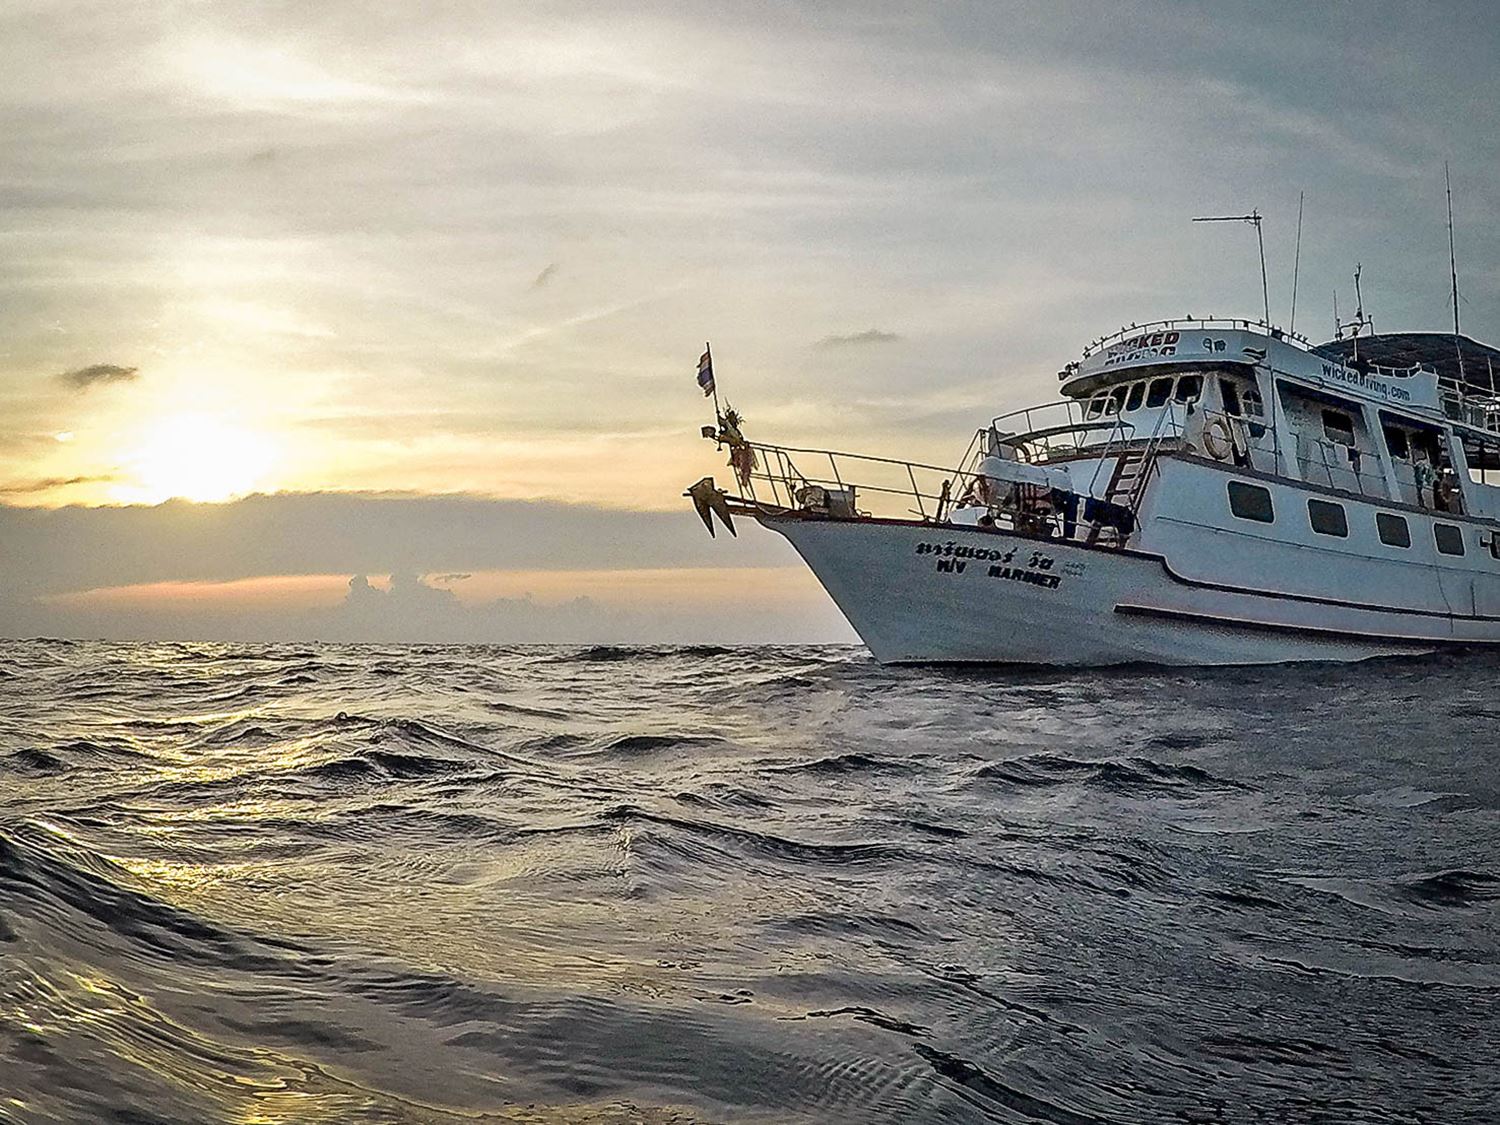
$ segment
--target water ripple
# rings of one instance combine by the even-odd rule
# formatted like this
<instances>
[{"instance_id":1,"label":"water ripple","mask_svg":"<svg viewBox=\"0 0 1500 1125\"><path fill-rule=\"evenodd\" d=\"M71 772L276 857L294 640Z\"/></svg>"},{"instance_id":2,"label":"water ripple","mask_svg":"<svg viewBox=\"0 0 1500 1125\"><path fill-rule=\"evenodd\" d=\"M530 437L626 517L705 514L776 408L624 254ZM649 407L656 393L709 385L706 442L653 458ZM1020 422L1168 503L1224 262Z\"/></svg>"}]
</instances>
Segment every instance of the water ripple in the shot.
<instances>
[{"instance_id":1,"label":"water ripple","mask_svg":"<svg viewBox=\"0 0 1500 1125\"><path fill-rule=\"evenodd\" d=\"M1494 667L1456 658L1293 669L1056 671L886 670L858 649L122 644L0 641L0 1122L673 1122L1489 1122L1500 1099L1493 1005L1500 988L1500 786L1489 757Z\"/></svg>"}]
</instances>

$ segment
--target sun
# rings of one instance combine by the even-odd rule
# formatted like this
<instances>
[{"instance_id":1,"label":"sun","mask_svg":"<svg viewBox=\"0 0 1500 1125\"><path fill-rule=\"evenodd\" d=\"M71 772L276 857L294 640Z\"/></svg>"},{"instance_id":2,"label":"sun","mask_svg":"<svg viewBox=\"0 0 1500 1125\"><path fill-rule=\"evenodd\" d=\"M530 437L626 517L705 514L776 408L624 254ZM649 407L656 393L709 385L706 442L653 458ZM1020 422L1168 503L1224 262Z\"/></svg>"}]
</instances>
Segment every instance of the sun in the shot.
<instances>
[{"instance_id":1,"label":"sun","mask_svg":"<svg viewBox=\"0 0 1500 1125\"><path fill-rule=\"evenodd\" d=\"M149 504L175 498L204 502L223 501L252 491L262 480L276 457L271 439L226 417L201 413L184 413L161 418L152 425L133 454L127 458L127 466L136 487L132 490Z\"/></svg>"}]
</instances>

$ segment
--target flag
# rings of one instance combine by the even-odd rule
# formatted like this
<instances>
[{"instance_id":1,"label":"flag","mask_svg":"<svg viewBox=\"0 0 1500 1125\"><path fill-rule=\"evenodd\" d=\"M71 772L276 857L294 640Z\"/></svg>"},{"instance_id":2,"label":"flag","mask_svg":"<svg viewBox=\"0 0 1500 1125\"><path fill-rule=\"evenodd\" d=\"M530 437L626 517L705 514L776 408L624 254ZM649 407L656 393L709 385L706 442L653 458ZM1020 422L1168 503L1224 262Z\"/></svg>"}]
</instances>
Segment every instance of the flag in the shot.
<instances>
[{"instance_id":1,"label":"flag","mask_svg":"<svg viewBox=\"0 0 1500 1125\"><path fill-rule=\"evenodd\" d=\"M710 352L706 350L700 358L698 366L697 382L703 389L705 397L712 396L715 392L715 385Z\"/></svg>"}]
</instances>

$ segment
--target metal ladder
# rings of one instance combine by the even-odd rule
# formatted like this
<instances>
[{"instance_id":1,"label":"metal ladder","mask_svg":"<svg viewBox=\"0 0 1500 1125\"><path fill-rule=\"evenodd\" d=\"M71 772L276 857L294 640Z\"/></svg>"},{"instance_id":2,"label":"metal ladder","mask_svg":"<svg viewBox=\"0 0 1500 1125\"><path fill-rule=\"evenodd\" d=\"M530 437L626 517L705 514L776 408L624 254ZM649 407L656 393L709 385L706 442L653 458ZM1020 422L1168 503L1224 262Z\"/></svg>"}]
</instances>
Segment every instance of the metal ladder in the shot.
<instances>
[{"instance_id":1,"label":"metal ladder","mask_svg":"<svg viewBox=\"0 0 1500 1125\"><path fill-rule=\"evenodd\" d=\"M1162 426L1171 414L1170 407L1159 418L1144 448L1121 449L1116 456L1115 466L1104 490L1103 500L1127 508L1133 516L1137 516L1158 457L1160 446L1166 435ZM1087 537L1087 542L1094 545L1105 530L1109 530L1117 545L1123 546L1125 539L1117 531L1094 524Z\"/></svg>"},{"instance_id":2,"label":"metal ladder","mask_svg":"<svg viewBox=\"0 0 1500 1125\"><path fill-rule=\"evenodd\" d=\"M1145 449L1123 450L1118 456L1114 470L1107 484L1103 499L1108 502L1118 502L1134 512L1139 502L1154 454L1149 446ZM1123 495L1123 502L1117 499Z\"/></svg>"},{"instance_id":3,"label":"metal ladder","mask_svg":"<svg viewBox=\"0 0 1500 1125\"><path fill-rule=\"evenodd\" d=\"M1117 503L1134 513L1154 458L1146 449L1120 450L1101 499L1108 503ZM1126 537L1121 535L1117 529L1096 523L1090 527L1085 541L1091 545L1097 543L1107 531L1113 544L1123 546ZM1121 496L1125 497L1123 503L1119 500Z\"/></svg>"}]
</instances>

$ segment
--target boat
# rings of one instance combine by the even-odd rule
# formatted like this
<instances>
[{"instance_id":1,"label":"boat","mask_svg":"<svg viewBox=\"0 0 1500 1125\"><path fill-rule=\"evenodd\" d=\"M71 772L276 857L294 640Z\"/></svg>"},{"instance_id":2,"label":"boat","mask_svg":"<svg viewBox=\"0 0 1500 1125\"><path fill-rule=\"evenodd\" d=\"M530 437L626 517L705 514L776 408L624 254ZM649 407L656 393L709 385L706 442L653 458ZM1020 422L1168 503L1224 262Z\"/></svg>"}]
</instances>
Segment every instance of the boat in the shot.
<instances>
[{"instance_id":1,"label":"boat","mask_svg":"<svg viewBox=\"0 0 1500 1125\"><path fill-rule=\"evenodd\" d=\"M703 430L728 455L734 481L726 488L707 476L687 491L707 525L749 519L789 540L876 658L883 663L991 663L1090 666L1136 663L1203 665L1352 660L1500 644L1500 399L1493 379L1500 351L1457 333L1353 333L1319 345L1262 320L1176 319L1131 326L1096 340L1058 373L1059 400L996 417L976 431L963 455L950 466L754 442L733 410L720 411L706 352L699 380L715 397L716 425Z\"/></svg>"}]
</instances>

